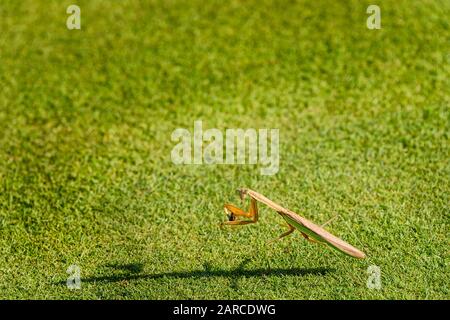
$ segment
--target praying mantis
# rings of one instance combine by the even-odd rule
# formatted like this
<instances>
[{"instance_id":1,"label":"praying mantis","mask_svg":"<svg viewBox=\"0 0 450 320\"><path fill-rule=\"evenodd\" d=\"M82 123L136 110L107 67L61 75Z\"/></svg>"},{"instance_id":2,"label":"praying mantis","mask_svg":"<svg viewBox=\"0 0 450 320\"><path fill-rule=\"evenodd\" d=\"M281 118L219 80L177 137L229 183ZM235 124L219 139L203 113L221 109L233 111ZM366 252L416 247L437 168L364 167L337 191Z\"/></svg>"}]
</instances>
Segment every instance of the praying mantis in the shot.
<instances>
[{"instance_id":1,"label":"praying mantis","mask_svg":"<svg viewBox=\"0 0 450 320\"><path fill-rule=\"evenodd\" d=\"M290 234L297 229L301 232L302 236L308 241L326 245L347 255L360 259L367 257L363 252L325 230L323 227L330 221L321 226L317 225L305 218L279 205L257 192L246 188L242 188L237 191L242 201L248 196L250 197L250 205L247 213L231 204L225 204L224 209L229 220L220 225L244 225L256 223L259 217L258 214L257 201L262 202L282 216L288 225L289 230L279 236L277 239L280 239ZM251 220L238 220L240 216Z\"/></svg>"}]
</instances>

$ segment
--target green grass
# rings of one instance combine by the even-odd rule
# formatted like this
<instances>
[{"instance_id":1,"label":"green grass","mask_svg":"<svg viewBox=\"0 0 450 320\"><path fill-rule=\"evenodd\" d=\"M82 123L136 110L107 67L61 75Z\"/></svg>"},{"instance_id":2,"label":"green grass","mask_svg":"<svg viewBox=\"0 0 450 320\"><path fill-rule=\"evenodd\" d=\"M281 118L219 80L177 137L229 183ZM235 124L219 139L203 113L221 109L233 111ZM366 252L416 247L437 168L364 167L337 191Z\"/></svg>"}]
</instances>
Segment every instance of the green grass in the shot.
<instances>
[{"instance_id":1,"label":"green grass","mask_svg":"<svg viewBox=\"0 0 450 320\"><path fill-rule=\"evenodd\" d=\"M450 175L450 111L450 5L448 1L380 1L382 30L366 29L366 9L373 1L104 1L76 1L81 8L81 30L66 29L66 8L75 1L8 1L0 3L0 299L201 299L205 298L254 299L448 299L450 295L448 247ZM203 120L203 128L280 128L280 171L274 176L262 176L257 165L175 166L171 161L171 132L177 128L193 128L194 120ZM304 241L298 232L272 245L266 242L286 230L281 218L266 207L261 207L260 223L236 229L220 229L217 224L225 219L221 206L226 202L239 203L234 191L239 187L249 187L319 224L338 214L342 217L327 228L367 253L368 259L359 261ZM67 268L74 263L81 267L82 289L73 291L66 288ZM382 290L369 290L366 285L368 265L381 267Z\"/></svg>"}]
</instances>

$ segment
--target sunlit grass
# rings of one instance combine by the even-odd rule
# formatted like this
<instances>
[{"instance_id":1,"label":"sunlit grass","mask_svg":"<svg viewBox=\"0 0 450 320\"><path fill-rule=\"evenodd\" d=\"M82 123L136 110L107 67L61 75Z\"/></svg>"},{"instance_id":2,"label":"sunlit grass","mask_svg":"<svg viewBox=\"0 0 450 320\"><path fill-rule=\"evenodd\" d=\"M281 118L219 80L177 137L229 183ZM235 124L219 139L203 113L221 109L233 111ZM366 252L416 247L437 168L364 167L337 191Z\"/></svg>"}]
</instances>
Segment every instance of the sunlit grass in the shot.
<instances>
[{"instance_id":1,"label":"sunlit grass","mask_svg":"<svg viewBox=\"0 0 450 320\"><path fill-rule=\"evenodd\" d=\"M8 1L0 5L0 298L135 299L378 299L449 298L448 266L450 89L449 3L445 1L382 1L382 30L366 29L368 1L355 1L76 1L81 8L82 30L66 30L66 9L71 1ZM175 166L171 160L171 133L177 128L193 129L194 120L202 120L205 128L280 128L280 171L274 176L262 176L258 167L249 165ZM261 206L260 223L237 229L220 229L217 224L225 219L222 206L226 202L239 203L234 190L249 187L315 222L322 223L337 214L341 216L327 228L367 253L368 258L362 262L306 242L298 232L272 245L267 242L286 230L281 217ZM82 289L71 291L66 286L67 268L74 263L81 268ZM369 290L366 286L370 264L381 267L382 290Z\"/></svg>"}]
</instances>

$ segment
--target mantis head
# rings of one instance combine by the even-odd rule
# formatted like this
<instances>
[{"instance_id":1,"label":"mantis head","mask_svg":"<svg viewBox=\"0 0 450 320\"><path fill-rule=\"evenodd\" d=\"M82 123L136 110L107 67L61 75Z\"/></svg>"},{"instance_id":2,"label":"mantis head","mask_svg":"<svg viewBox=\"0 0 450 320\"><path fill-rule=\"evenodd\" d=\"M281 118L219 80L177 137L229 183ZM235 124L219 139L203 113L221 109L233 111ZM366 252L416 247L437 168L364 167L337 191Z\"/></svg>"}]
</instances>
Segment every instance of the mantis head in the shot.
<instances>
[{"instance_id":1,"label":"mantis head","mask_svg":"<svg viewBox=\"0 0 450 320\"><path fill-rule=\"evenodd\" d=\"M247 194L247 190L245 189L238 189L236 190L242 202L244 201Z\"/></svg>"}]
</instances>

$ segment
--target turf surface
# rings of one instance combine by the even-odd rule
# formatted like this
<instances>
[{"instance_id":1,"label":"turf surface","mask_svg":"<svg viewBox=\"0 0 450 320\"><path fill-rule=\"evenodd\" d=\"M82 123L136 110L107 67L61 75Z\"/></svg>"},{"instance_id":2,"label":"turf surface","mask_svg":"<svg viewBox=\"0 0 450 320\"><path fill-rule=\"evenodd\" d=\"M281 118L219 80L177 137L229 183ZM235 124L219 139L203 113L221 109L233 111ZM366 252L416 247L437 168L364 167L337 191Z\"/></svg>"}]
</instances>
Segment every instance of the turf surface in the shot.
<instances>
[{"instance_id":1,"label":"turf surface","mask_svg":"<svg viewBox=\"0 0 450 320\"><path fill-rule=\"evenodd\" d=\"M380 1L382 30L366 29L366 8L372 1L76 1L81 8L81 30L66 29L66 7L75 1L0 1L0 299L198 299L205 298L254 299L403 299L449 298L448 235L449 231L450 1ZM171 160L171 132L177 128L193 128L194 120L202 120L204 128L280 128L280 171L274 176L262 176L257 165L175 166ZM220 229L217 224L225 219L221 206L226 202L239 203L234 190L245 186L258 191L284 206L320 224L337 214L341 217L326 228L368 253L368 259L359 261L304 241L298 232L272 245L266 242L286 230L281 217L261 206L260 223L236 229ZM81 268L82 290L68 290L66 269L74 263ZM379 291L367 288L368 266L380 266L382 287Z\"/></svg>"}]
</instances>

